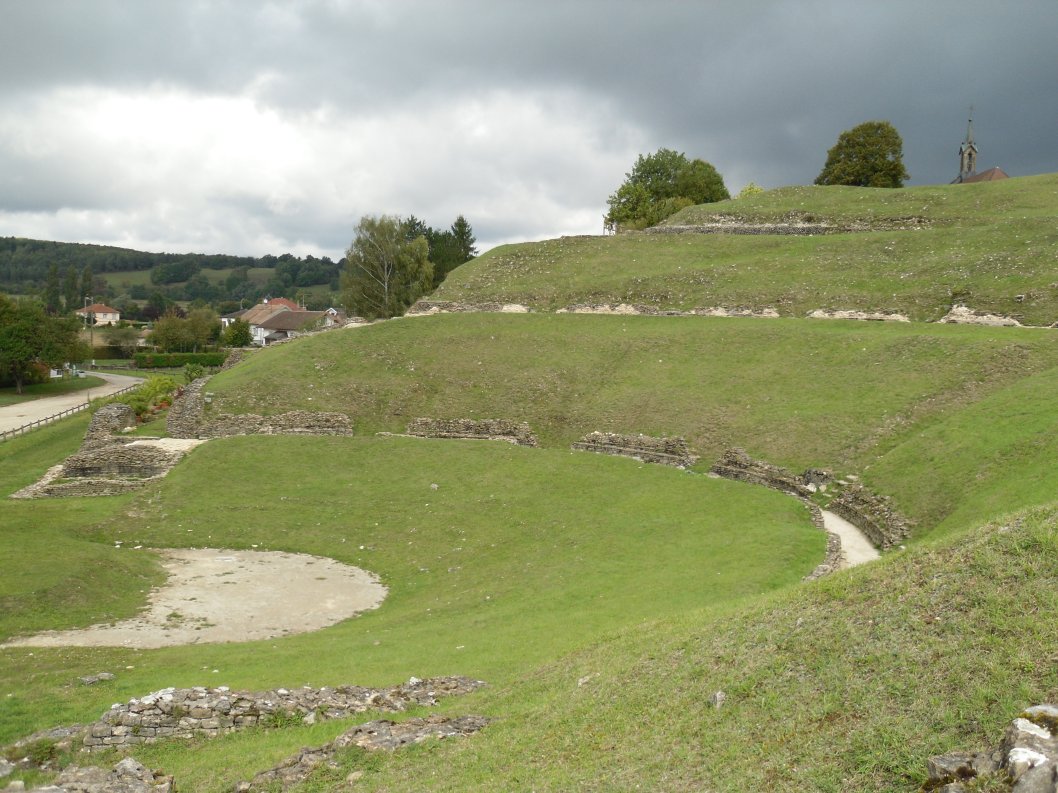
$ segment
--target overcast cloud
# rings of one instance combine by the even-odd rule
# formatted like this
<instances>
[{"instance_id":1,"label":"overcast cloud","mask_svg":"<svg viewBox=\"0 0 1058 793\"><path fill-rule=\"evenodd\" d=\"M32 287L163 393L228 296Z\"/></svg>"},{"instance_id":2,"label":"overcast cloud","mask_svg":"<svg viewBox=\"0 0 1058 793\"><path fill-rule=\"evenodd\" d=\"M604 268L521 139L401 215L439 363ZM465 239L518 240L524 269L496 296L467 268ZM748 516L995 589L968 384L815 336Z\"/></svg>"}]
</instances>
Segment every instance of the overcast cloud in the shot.
<instances>
[{"instance_id":1,"label":"overcast cloud","mask_svg":"<svg viewBox=\"0 0 1058 793\"><path fill-rule=\"evenodd\" d=\"M1053 0L744 0L740 2L506 2L502 0L313 0L266 3L247 0L0 0L0 235L110 244L153 251L341 256L362 214L414 214L434 227L446 227L461 213L471 222L483 250L501 242L600 232L606 201L640 154L670 147L715 164L733 194L751 180L767 187L811 183L840 132L865 120L889 119L902 134L910 184L948 183L953 177L971 103L981 169L1000 164L1011 176L1058 171L1058 3Z\"/></svg>"}]
</instances>

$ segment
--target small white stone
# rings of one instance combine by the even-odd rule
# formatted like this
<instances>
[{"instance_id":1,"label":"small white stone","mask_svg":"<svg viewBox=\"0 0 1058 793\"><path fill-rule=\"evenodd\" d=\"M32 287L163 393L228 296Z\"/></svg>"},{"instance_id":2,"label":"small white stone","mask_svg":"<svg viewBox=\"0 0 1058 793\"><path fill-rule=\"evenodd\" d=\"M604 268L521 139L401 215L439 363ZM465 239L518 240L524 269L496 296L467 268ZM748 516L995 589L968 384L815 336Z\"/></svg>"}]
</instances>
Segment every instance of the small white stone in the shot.
<instances>
[{"instance_id":1,"label":"small white stone","mask_svg":"<svg viewBox=\"0 0 1058 793\"><path fill-rule=\"evenodd\" d=\"M1008 769L1012 778L1018 778L1028 770L1047 761L1047 757L1040 753L1030 749L1020 747L1016 747L1008 753L1007 762Z\"/></svg>"},{"instance_id":2,"label":"small white stone","mask_svg":"<svg viewBox=\"0 0 1058 793\"><path fill-rule=\"evenodd\" d=\"M1052 738L1050 731L1024 718L1016 718L1013 723L1015 729L1034 735L1045 740Z\"/></svg>"}]
</instances>

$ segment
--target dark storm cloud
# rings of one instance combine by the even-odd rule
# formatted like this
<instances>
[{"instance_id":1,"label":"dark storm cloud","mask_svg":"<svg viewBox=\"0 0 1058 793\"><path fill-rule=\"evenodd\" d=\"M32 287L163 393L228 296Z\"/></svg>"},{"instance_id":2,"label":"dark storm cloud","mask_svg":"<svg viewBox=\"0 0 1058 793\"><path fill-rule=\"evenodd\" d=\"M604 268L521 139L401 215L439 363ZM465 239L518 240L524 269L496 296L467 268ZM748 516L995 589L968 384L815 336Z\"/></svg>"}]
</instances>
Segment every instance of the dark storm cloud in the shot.
<instances>
[{"instance_id":1,"label":"dark storm cloud","mask_svg":"<svg viewBox=\"0 0 1058 793\"><path fill-rule=\"evenodd\" d=\"M995 2L824 0L739 2L338 2L122 2L99 0L0 2L0 234L19 234L19 220L32 212L33 228L47 230L46 215L72 209L96 212L113 227L143 223L144 238L225 245L227 223L234 252L264 253L262 245L313 247L337 255L360 213L414 213L438 226L466 213L482 243L598 230L606 199L638 154L669 146L715 163L733 191L751 180L767 186L812 182L840 132L865 120L888 119L901 131L912 185L950 181L971 103L982 165L1000 165L1012 175L1057 171L1054 141L1058 130L1058 9L1053 0ZM187 128L187 140L139 124L136 107L145 116L162 112L168 128ZM117 96L130 98L101 122L92 122L91 108ZM166 221L194 224L197 215L210 215L208 235ZM110 143L127 126L150 140Z\"/></svg>"}]
</instances>

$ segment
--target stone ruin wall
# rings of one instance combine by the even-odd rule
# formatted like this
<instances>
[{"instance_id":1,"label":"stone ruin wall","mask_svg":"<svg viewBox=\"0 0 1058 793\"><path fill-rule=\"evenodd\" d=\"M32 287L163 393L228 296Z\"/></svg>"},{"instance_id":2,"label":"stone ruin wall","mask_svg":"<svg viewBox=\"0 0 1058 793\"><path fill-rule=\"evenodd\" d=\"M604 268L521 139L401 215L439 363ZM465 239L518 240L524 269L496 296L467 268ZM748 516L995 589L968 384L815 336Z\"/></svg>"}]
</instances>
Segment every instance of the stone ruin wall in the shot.
<instances>
[{"instance_id":1,"label":"stone ruin wall","mask_svg":"<svg viewBox=\"0 0 1058 793\"><path fill-rule=\"evenodd\" d=\"M584 436L582 440L571 444L571 449L633 458L652 463L666 464L682 468L691 467L699 458L693 452L682 437L653 437L640 434L636 435L628 435L595 431Z\"/></svg>"},{"instance_id":2,"label":"stone ruin wall","mask_svg":"<svg viewBox=\"0 0 1058 793\"><path fill-rule=\"evenodd\" d=\"M209 378L198 378L186 387L170 408L167 420L167 429L170 436L178 438L213 438L240 435L280 435L293 434L316 435L352 435L350 418L346 414L330 412L294 411L268 416L253 414L220 414L207 418L204 389Z\"/></svg>"},{"instance_id":3,"label":"stone ruin wall","mask_svg":"<svg viewBox=\"0 0 1058 793\"><path fill-rule=\"evenodd\" d=\"M530 313L531 309L523 305L514 303L504 303L491 301L477 304L468 304L454 301L436 300L418 300L406 311L405 316L420 316L441 313Z\"/></svg>"},{"instance_id":4,"label":"stone ruin wall","mask_svg":"<svg viewBox=\"0 0 1058 793\"><path fill-rule=\"evenodd\" d=\"M130 406L120 402L114 402L101 407L93 414L81 445L81 450L85 450L96 446L113 444L115 435L130 427L136 427L136 414Z\"/></svg>"},{"instance_id":5,"label":"stone ruin wall","mask_svg":"<svg viewBox=\"0 0 1058 793\"><path fill-rule=\"evenodd\" d=\"M909 534L912 526L909 520L898 513L887 498L872 493L859 485L854 485L842 491L827 507L836 514L857 526L878 548L885 550L901 543Z\"/></svg>"},{"instance_id":6,"label":"stone ruin wall","mask_svg":"<svg viewBox=\"0 0 1058 793\"><path fill-rule=\"evenodd\" d=\"M534 447L538 446L538 440L527 423L501 419L450 419L416 418L408 424L406 432L410 435L427 438L500 440L524 446Z\"/></svg>"},{"instance_id":7,"label":"stone ruin wall","mask_svg":"<svg viewBox=\"0 0 1058 793\"><path fill-rule=\"evenodd\" d=\"M61 476L65 478L84 478L114 476L127 477L150 478L164 474L177 463L183 454L149 446L131 446L120 442L121 438L115 443L81 450L70 457L63 463Z\"/></svg>"},{"instance_id":8,"label":"stone ruin wall","mask_svg":"<svg viewBox=\"0 0 1058 793\"><path fill-rule=\"evenodd\" d=\"M352 686L325 688L278 689L264 692L231 691L224 687L213 688L165 689L111 708L101 719L85 728L82 747L89 752L148 743L173 738L211 737L251 727L281 723L291 719L310 724L319 719L337 719L368 711L402 712L410 707L435 705L441 698L468 693L484 685L482 681L461 677L441 677L422 680L413 678L406 683L387 689L377 689Z\"/></svg>"},{"instance_id":9,"label":"stone ruin wall","mask_svg":"<svg viewBox=\"0 0 1058 793\"><path fill-rule=\"evenodd\" d=\"M808 581L817 579L843 568L845 559L840 537L826 530L821 509L809 498L815 489L831 481L830 473L819 469L807 469L801 477L784 468L751 458L741 448L731 448L711 467L711 473L726 478L775 489L798 498L808 509L814 526L826 533L827 543L824 559L804 580Z\"/></svg>"},{"instance_id":10,"label":"stone ruin wall","mask_svg":"<svg viewBox=\"0 0 1058 793\"><path fill-rule=\"evenodd\" d=\"M745 451L739 448L732 448L727 450L711 468L711 472L722 477L759 485L782 491L803 499L808 499L813 491L804 479L784 468L751 458Z\"/></svg>"},{"instance_id":11,"label":"stone ruin wall","mask_svg":"<svg viewBox=\"0 0 1058 793\"><path fill-rule=\"evenodd\" d=\"M712 223L688 225L655 226L642 230L646 234L722 234L755 235L808 236L849 232L855 230L849 227L831 225L820 223L752 223L719 222Z\"/></svg>"}]
</instances>

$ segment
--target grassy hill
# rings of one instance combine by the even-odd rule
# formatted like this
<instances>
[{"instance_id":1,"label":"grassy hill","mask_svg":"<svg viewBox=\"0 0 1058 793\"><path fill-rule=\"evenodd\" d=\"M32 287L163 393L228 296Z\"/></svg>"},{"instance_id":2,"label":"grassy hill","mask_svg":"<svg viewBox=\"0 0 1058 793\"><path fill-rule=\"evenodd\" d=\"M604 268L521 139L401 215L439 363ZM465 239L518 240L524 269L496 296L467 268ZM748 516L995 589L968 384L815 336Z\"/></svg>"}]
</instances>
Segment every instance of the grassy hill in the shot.
<instances>
[{"instance_id":1,"label":"grassy hill","mask_svg":"<svg viewBox=\"0 0 1058 793\"><path fill-rule=\"evenodd\" d=\"M321 554L378 572L391 590L381 609L315 633L261 642L161 649L0 649L0 742L54 724L91 720L113 703L166 686L209 685L256 688L343 683L390 684L412 675L465 674L488 680L489 688L442 705L441 712L489 714L496 721L471 740L426 744L383 756L350 749L300 790L339 790L350 771L362 771L356 790L642 790L913 791L923 782L928 755L994 744L1004 724L1027 704L1058 699L1058 468L1058 346L1051 330L804 320L539 315L440 315L330 332L261 351L211 381L213 411L273 413L296 409L343 411L354 418L352 438L248 437L212 441L194 451L164 480L133 496L41 502L0 501L0 637L130 615L159 576L150 547L253 547ZM576 302L650 302L667 307L726 304L776 305L789 315L820 307L901 309L921 318L939 316L954 299L941 274L958 270L977 309L1017 308L1045 320L1055 267L1054 176L985 185L884 191L796 188L687 211L678 222L698 223L724 211L754 223L782 219L927 223L923 229L790 238L649 235L507 246L455 271L438 296L470 302L504 300L554 308ZM795 469L816 465L856 474L918 522L907 549L808 585L799 580L821 559L823 540L798 502L765 490L701 475L713 458L730 445ZM181 789L219 792L307 746L323 744L349 725L334 722L147 747L136 758L174 774ZM569 451L569 442L595 430L684 435L704 458L691 473ZM76 447L88 419L80 417L0 445L0 493L17 490ZM543 447L386 437L416 416L506 418L530 422ZM114 671L117 679L83 689L78 675ZM722 689L727 702L716 710L709 698Z\"/></svg>"},{"instance_id":2,"label":"grassy hill","mask_svg":"<svg viewBox=\"0 0 1058 793\"><path fill-rule=\"evenodd\" d=\"M786 221L861 225L882 230L799 237L720 234L632 234L613 237L578 237L497 247L453 273L438 290L437 298L472 303L494 300L525 304L540 310L554 310L578 303L636 303L681 310L712 306L774 308L786 316L802 316L815 309L893 311L924 321L940 319L954 303L1016 317L1025 324L1042 325L1058 321L1058 235L1053 222L1058 198L1058 174L979 184L882 190L839 187L789 187L741 199L688 208L666 222L670 225L698 224L719 218L759 224ZM884 230L889 223L913 219L909 228Z\"/></svg>"}]
</instances>

